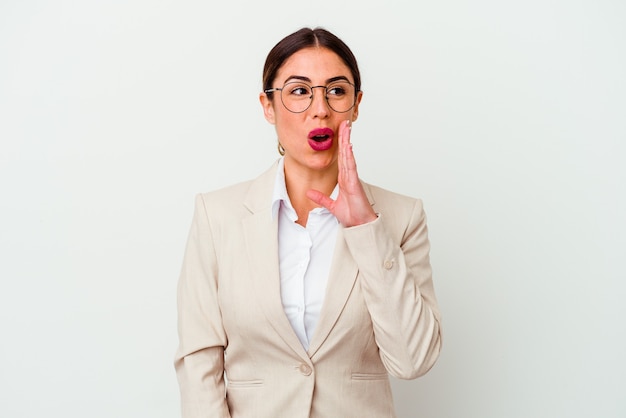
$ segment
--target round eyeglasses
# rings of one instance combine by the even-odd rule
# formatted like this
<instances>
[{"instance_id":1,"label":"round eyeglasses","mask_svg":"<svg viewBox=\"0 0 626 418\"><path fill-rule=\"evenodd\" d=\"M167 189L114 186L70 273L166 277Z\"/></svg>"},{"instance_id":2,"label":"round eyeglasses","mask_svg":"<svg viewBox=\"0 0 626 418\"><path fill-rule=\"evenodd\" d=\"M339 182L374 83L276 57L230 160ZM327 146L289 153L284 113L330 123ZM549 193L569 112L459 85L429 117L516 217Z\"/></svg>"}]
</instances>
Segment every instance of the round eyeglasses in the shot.
<instances>
[{"instance_id":1,"label":"round eyeglasses","mask_svg":"<svg viewBox=\"0 0 626 418\"><path fill-rule=\"evenodd\" d=\"M356 90L354 85L345 80L339 80L331 83L325 86L313 86L301 81L292 81L287 83L281 88L275 88L264 90L265 94L280 91L281 100L285 108L292 113L301 113L307 110L310 106L314 97L313 89L318 88L324 89L324 96L329 107L337 113L343 113L347 112L353 108L356 102Z\"/></svg>"}]
</instances>

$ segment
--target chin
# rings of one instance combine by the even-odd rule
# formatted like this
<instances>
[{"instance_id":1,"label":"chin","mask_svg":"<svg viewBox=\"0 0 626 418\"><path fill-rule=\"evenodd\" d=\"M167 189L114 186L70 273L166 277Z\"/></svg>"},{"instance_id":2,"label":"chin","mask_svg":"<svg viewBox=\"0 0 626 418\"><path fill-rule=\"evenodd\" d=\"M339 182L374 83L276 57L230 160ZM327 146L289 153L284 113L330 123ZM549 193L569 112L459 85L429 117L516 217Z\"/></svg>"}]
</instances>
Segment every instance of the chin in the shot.
<instances>
[{"instance_id":1,"label":"chin","mask_svg":"<svg viewBox=\"0 0 626 418\"><path fill-rule=\"evenodd\" d=\"M317 170L324 170L333 167L337 165L337 157L336 153L323 153L326 155L319 155L322 153L317 153L313 158L307 159L308 165L311 168Z\"/></svg>"}]
</instances>

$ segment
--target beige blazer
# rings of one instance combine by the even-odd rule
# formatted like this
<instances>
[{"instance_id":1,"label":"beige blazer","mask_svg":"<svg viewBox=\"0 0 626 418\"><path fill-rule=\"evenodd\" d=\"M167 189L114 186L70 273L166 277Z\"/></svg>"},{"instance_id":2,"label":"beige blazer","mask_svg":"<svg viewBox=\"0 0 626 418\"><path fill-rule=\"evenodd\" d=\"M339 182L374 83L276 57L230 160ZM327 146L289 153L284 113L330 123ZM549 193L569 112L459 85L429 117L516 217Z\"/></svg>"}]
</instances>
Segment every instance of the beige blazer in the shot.
<instances>
[{"instance_id":1,"label":"beige blazer","mask_svg":"<svg viewBox=\"0 0 626 418\"><path fill-rule=\"evenodd\" d=\"M365 191L379 218L370 224L340 229L321 315L308 351L304 350L284 313L280 297L277 234L277 220L271 217L271 199L276 173L275 165L255 180L198 196L178 287L178 318L180 343L175 360L184 418L330 418L383 418L395 416L388 374L405 379L415 378L427 372L435 363L441 348L440 318L432 282L426 221L421 201L393 193L364 183Z\"/></svg>"}]
</instances>

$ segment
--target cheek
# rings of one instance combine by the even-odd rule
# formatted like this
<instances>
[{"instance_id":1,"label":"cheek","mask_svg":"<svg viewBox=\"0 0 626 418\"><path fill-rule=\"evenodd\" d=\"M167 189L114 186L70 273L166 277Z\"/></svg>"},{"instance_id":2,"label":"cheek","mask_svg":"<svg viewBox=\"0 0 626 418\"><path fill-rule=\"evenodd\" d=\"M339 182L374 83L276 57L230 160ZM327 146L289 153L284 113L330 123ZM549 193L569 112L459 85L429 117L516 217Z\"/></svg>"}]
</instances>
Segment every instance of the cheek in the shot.
<instances>
[{"instance_id":1,"label":"cheek","mask_svg":"<svg viewBox=\"0 0 626 418\"><path fill-rule=\"evenodd\" d=\"M294 114L285 110L286 109L279 110L277 109L275 113L275 123L277 131L282 132L292 132L297 131L299 127L303 126L303 123L299 114Z\"/></svg>"}]
</instances>

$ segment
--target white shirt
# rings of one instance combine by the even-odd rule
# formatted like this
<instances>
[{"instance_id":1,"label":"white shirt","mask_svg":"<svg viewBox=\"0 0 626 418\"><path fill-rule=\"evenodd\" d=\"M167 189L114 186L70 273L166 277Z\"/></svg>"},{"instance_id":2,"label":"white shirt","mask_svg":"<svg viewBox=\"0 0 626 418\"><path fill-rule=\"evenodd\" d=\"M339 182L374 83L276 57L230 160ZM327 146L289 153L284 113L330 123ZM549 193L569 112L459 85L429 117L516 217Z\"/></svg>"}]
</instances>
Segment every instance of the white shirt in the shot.
<instances>
[{"instance_id":1,"label":"white shirt","mask_svg":"<svg viewBox=\"0 0 626 418\"><path fill-rule=\"evenodd\" d=\"M323 303L338 230L338 221L326 208L316 208L309 212L306 228L296 223L297 216L287 193L284 172L284 160L280 158L272 200L272 218L278 217L278 240L281 299L285 313L304 348L308 350L309 344L318 321ZM338 191L337 185L330 197L336 198Z\"/></svg>"}]
</instances>

